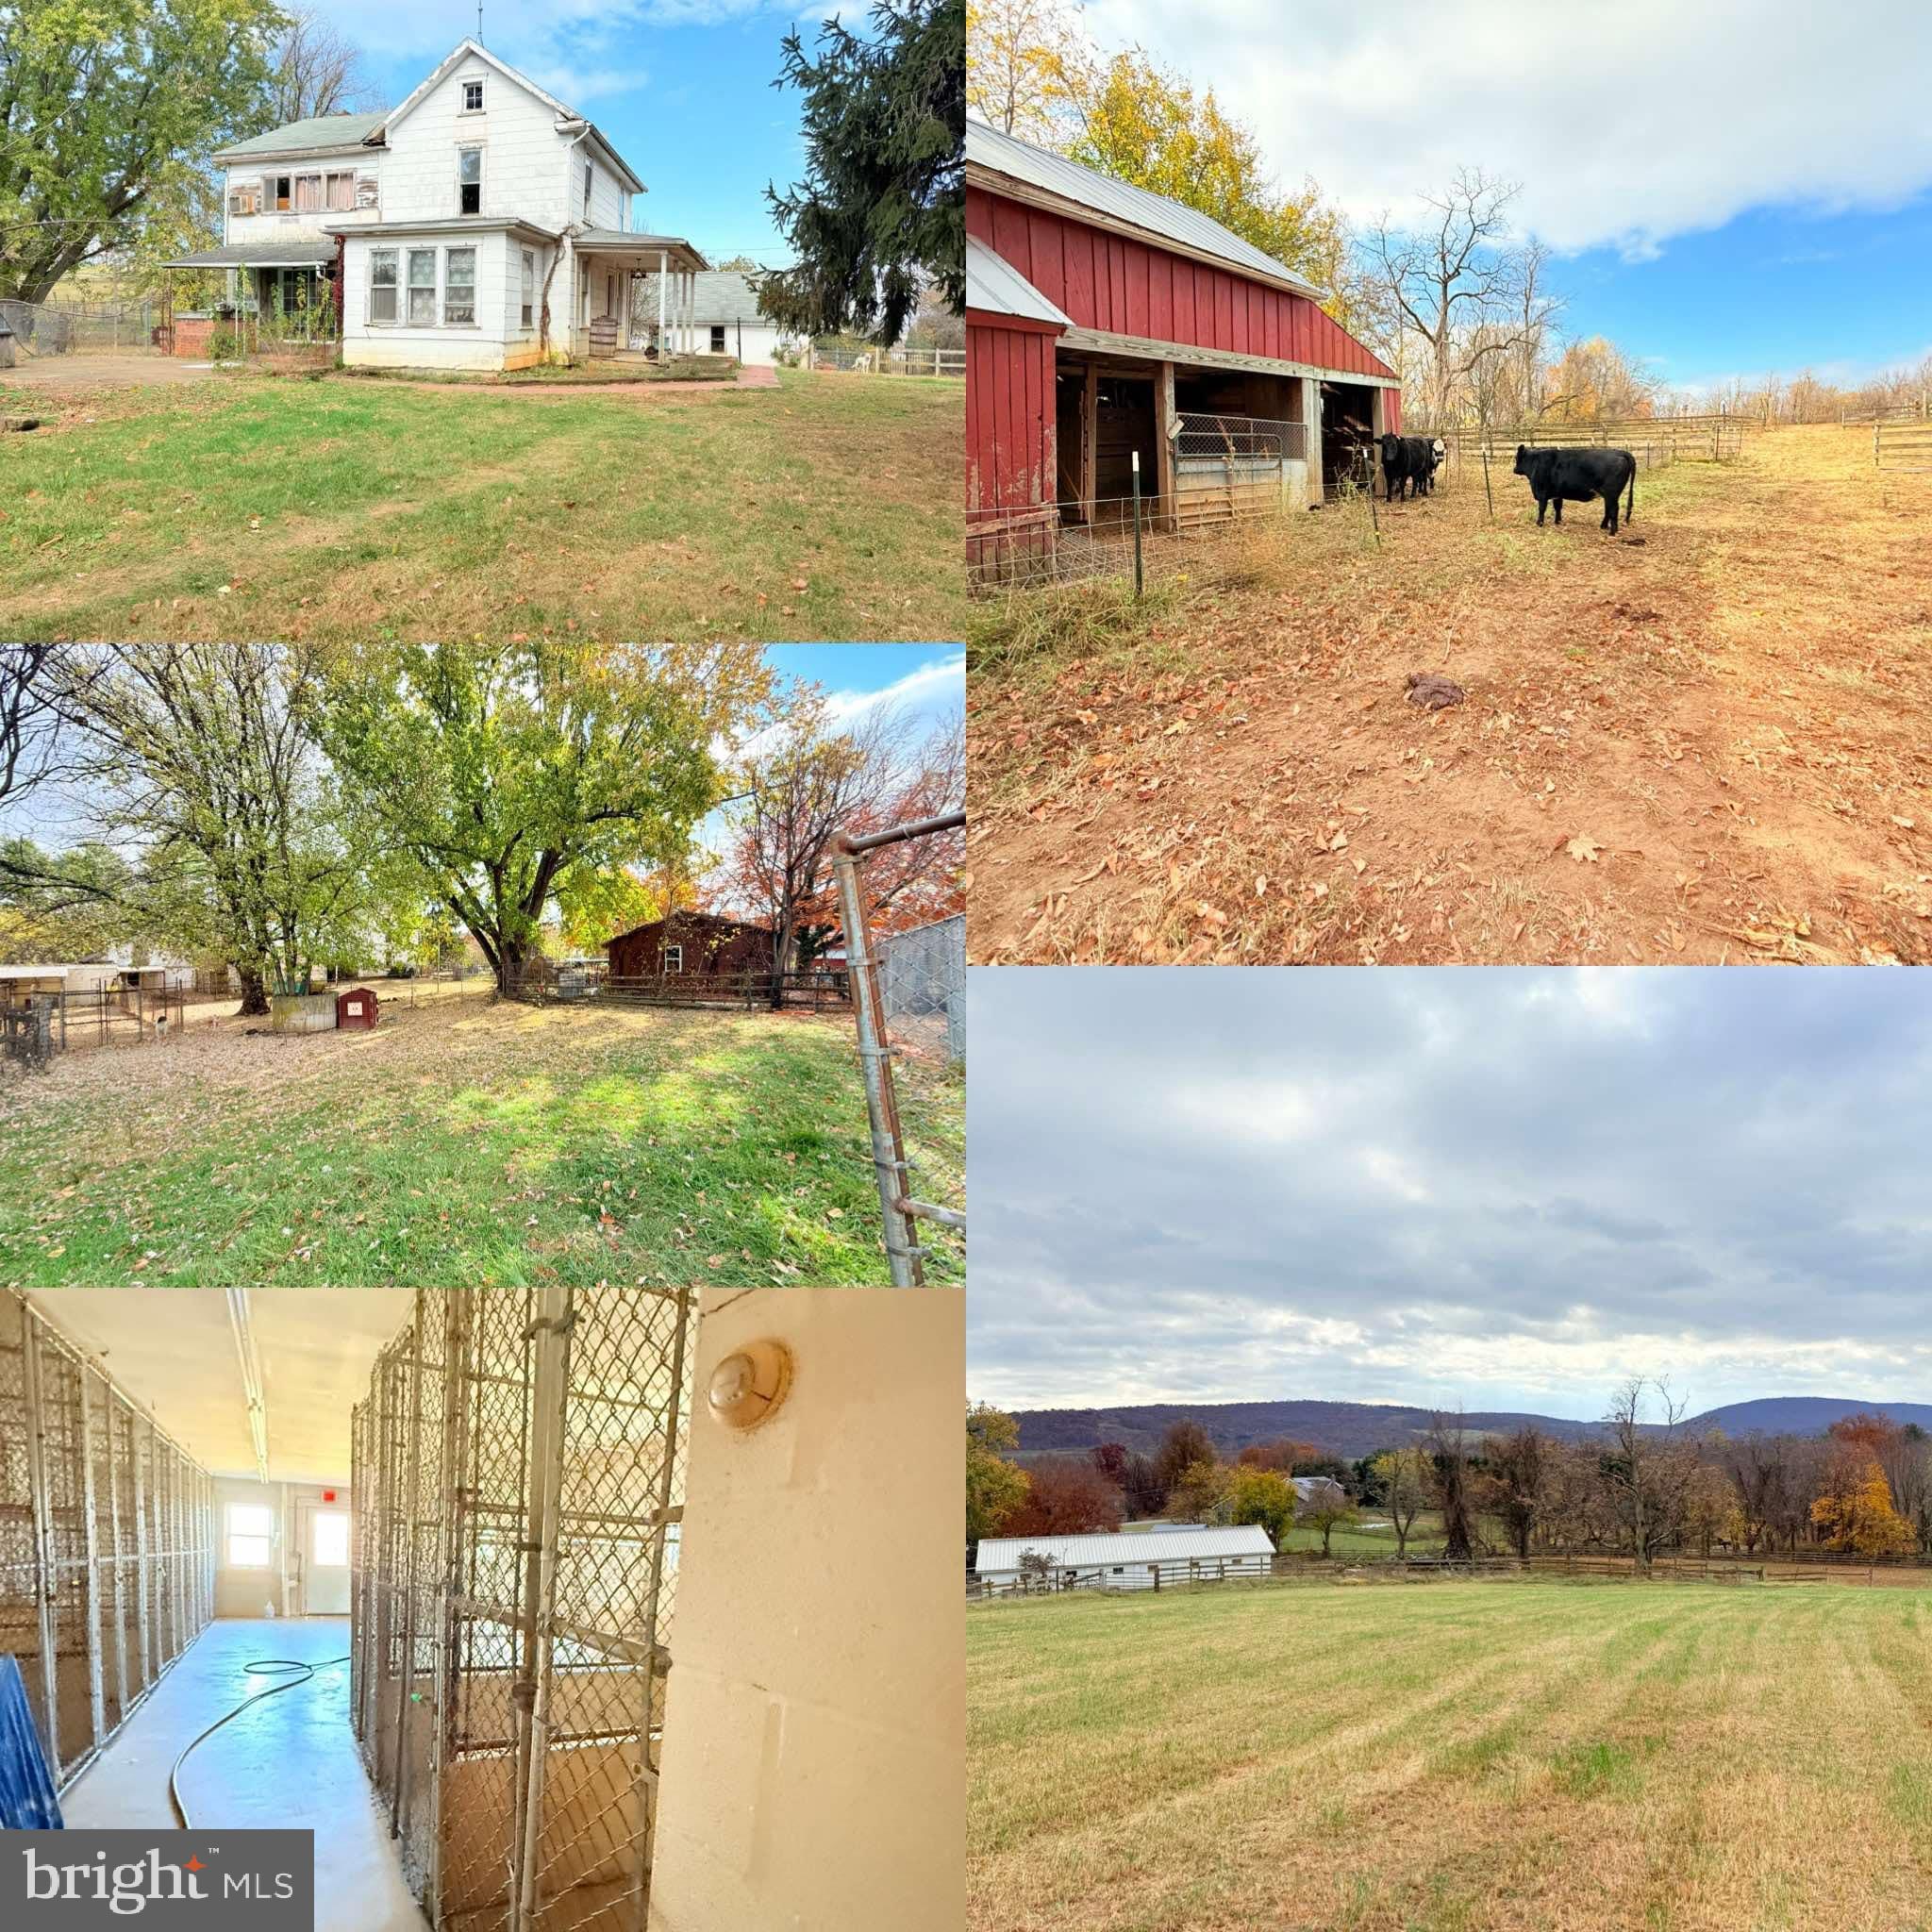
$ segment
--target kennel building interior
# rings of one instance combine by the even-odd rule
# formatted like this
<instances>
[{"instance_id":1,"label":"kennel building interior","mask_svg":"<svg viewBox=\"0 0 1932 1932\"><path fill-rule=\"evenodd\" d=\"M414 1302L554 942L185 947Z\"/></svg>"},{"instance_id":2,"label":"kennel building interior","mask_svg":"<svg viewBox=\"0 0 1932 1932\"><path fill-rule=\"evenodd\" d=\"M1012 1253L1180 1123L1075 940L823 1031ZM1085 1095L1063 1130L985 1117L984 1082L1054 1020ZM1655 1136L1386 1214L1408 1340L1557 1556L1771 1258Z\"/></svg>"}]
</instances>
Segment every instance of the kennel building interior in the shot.
<instances>
[{"instance_id":1,"label":"kennel building interior","mask_svg":"<svg viewBox=\"0 0 1932 1932\"><path fill-rule=\"evenodd\" d=\"M806 1289L683 1291L631 1289L125 1291L0 1295L0 1450L6 1483L5 1640L22 1665L69 1827L174 1824L169 1772L182 1747L263 1686L249 1663L296 1657L314 1671L205 1737L178 1774L196 1827L312 1826L321 1932L669 1927L696 1932L782 1923L805 1932L941 1922L963 1895L963 1665L953 1629L959 1448L950 1416L963 1375L963 1295ZM891 1524L896 1560L863 1580L836 1553L865 1548Z\"/></svg>"}]
</instances>

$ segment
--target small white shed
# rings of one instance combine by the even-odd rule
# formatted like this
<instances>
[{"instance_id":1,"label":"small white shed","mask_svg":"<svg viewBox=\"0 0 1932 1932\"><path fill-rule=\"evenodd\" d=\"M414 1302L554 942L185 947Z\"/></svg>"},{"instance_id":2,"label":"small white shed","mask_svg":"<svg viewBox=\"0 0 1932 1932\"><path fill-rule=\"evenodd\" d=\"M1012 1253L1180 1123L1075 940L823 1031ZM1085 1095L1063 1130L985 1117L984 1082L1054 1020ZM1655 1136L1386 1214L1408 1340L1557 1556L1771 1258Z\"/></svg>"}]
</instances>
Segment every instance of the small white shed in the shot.
<instances>
[{"instance_id":1,"label":"small white shed","mask_svg":"<svg viewBox=\"0 0 1932 1932\"><path fill-rule=\"evenodd\" d=\"M1022 1578L1021 1556L1036 1552L1049 1559L1052 1581L1061 1588L1149 1589L1182 1583L1269 1574L1275 1547L1261 1525L1224 1526L1191 1525L1146 1532L983 1539L977 1546L974 1573L985 1584L1005 1588Z\"/></svg>"}]
</instances>

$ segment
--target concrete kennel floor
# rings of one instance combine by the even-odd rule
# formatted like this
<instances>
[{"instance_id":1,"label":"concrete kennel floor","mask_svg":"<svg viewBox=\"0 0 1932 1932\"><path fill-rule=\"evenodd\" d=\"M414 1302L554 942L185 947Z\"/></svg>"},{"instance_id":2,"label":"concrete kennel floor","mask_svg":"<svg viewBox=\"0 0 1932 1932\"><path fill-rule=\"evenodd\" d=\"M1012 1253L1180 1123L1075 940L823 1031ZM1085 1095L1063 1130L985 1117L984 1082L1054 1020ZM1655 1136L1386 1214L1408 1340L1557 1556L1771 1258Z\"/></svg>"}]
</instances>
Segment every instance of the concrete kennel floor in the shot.
<instances>
[{"instance_id":1,"label":"concrete kennel floor","mask_svg":"<svg viewBox=\"0 0 1932 1932\"><path fill-rule=\"evenodd\" d=\"M349 1670L345 1662L255 1707L203 1742L181 1770L181 1795L196 1828L311 1827L315 1830L316 1932L425 1932L425 1923L404 1881L396 1851L358 1756L348 1717ZM187 1740L245 1696L275 1679L245 1677L241 1665L258 1658L295 1658L316 1663L349 1653L347 1618L217 1620L192 1643L120 1734L60 1800L66 1824L76 1829L175 1825L166 1786L170 1768Z\"/></svg>"}]
</instances>

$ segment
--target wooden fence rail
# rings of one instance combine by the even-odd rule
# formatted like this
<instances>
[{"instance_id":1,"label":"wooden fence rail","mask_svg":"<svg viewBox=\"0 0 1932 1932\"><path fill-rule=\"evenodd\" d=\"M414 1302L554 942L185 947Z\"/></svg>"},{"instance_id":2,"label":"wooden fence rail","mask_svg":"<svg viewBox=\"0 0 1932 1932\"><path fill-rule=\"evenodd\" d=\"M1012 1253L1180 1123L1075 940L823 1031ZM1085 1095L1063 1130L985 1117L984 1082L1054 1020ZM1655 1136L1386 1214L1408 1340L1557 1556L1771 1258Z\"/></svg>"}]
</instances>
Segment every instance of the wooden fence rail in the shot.
<instances>
[{"instance_id":1,"label":"wooden fence rail","mask_svg":"<svg viewBox=\"0 0 1932 1932\"><path fill-rule=\"evenodd\" d=\"M845 1009L850 1004L850 975L842 969L778 974L768 970L624 976L608 974L597 962L558 966L546 962L503 979L505 996L533 1005L587 1004L666 1007L808 1008L814 1011Z\"/></svg>"},{"instance_id":2,"label":"wooden fence rail","mask_svg":"<svg viewBox=\"0 0 1932 1932\"><path fill-rule=\"evenodd\" d=\"M1902 422L1874 424L1873 427L1873 457L1874 469L1904 473L1932 471L1932 423Z\"/></svg>"}]
</instances>

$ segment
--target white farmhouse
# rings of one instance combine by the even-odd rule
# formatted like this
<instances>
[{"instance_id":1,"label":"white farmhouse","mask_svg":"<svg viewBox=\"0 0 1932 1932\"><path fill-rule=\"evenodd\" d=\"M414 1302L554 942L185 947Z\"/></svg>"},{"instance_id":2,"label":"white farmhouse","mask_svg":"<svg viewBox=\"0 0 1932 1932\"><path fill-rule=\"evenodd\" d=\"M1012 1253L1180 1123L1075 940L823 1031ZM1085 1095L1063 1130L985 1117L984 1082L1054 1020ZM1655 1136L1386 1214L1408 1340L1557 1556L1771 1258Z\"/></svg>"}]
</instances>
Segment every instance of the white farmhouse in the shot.
<instances>
[{"instance_id":1,"label":"white farmhouse","mask_svg":"<svg viewBox=\"0 0 1932 1932\"><path fill-rule=\"evenodd\" d=\"M632 228L632 200L645 186L595 125L473 40L466 40L398 107L383 114L336 115L295 123L239 143L214 158L226 170L224 244L169 265L228 270L242 308L294 308L329 281L341 291L344 362L351 365L493 371L526 367L553 356L704 352L692 309L693 283L707 262L688 241ZM632 296L637 277L654 277L650 311Z\"/></svg>"},{"instance_id":2,"label":"white farmhouse","mask_svg":"<svg viewBox=\"0 0 1932 1932\"><path fill-rule=\"evenodd\" d=\"M1030 1553L1044 1557L1049 1567L1048 1587L1138 1590L1238 1577L1266 1577L1270 1573L1275 1547L1262 1526L1184 1525L1158 1531L982 1539L975 1549L974 1572L983 1584L1008 1589L1022 1578L1021 1556Z\"/></svg>"}]
</instances>

